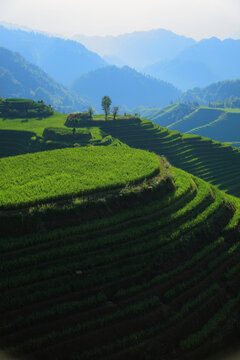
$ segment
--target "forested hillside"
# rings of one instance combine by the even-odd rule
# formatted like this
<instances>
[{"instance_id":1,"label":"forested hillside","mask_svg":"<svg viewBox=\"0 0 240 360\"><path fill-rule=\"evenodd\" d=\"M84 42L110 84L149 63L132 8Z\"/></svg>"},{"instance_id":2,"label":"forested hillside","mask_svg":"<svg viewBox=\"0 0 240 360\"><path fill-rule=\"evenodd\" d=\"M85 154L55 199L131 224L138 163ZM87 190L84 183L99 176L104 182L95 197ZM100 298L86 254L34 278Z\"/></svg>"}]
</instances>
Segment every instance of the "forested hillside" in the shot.
<instances>
[{"instance_id":1,"label":"forested hillside","mask_svg":"<svg viewBox=\"0 0 240 360\"><path fill-rule=\"evenodd\" d=\"M0 46L0 96L6 98L15 97L29 98L37 101L42 100L48 104L51 104L56 110L64 112L74 111L84 109L86 109L88 105L86 101L76 94L71 92L58 83L52 78L38 67L28 62L18 53L13 52Z\"/></svg>"},{"instance_id":2,"label":"forested hillside","mask_svg":"<svg viewBox=\"0 0 240 360\"><path fill-rule=\"evenodd\" d=\"M208 106L210 102L211 103L218 103L218 105L230 107L240 107L240 79L233 80L228 80L220 82L214 83L204 88L197 88L189 90L182 95L181 100L189 102L197 102L202 105Z\"/></svg>"},{"instance_id":3,"label":"forested hillside","mask_svg":"<svg viewBox=\"0 0 240 360\"><path fill-rule=\"evenodd\" d=\"M5 47L13 51L16 51L26 58L26 60L38 66L50 75L57 81L65 85L69 84L82 74L106 65L105 61L95 53L88 50L82 45L75 41L67 40L44 34L31 31L26 31L13 29L9 29L1 25L0 26L0 46Z\"/></svg>"},{"instance_id":4,"label":"forested hillside","mask_svg":"<svg viewBox=\"0 0 240 360\"><path fill-rule=\"evenodd\" d=\"M121 106L123 111L125 106L126 110L138 105L164 106L178 98L182 93L172 85L162 81L157 80L153 78L145 76L126 66L121 68L114 66L110 66L87 73L72 83L71 89L80 94L80 96L84 95L97 109L101 103L101 99L104 94L108 94L111 98L114 104L112 105Z\"/></svg>"}]
</instances>

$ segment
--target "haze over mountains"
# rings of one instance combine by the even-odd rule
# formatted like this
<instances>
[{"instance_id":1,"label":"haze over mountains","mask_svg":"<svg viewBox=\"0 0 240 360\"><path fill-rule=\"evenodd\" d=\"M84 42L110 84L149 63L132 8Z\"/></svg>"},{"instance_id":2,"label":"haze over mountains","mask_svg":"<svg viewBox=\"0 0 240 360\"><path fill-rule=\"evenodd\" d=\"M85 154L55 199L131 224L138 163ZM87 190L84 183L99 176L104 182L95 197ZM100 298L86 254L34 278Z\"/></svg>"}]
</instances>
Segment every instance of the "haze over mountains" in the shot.
<instances>
[{"instance_id":1,"label":"haze over mountains","mask_svg":"<svg viewBox=\"0 0 240 360\"><path fill-rule=\"evenodd\" d=\"M160 79L171 83L182 90L202 86L206 86L214 82L230 79L240 78L240 70L239 66L240 58L240 40L227 39L225 40L220 40L216 38L205 39L198 42L190 38L184 37L162 29L143 32L136 32L116 37L89 37L81 35L76 35L72 38L81 42L90 49L97 52L108 61L118 65L124 64L135 68Z\"/></svg>"},{"instance_id":2,"label":"haze over mountains","mask_svg":"<svg viewBox=\"0 0 240 360\"><path fill-rule=\"evenodd\" d=\"M12 97L27 98L35 100L44 100L47 104L51 104L55 109L55 110L65 112L88 108L86 102L77 95L71 92L58 83L38 67L28 62L19 54L4 48L0 47L0 96L7 98Z\"/></svg>"},{"instance_id":3,"label":"haze over mountains","mask_svg":"<svg viewBox=\"0 0 240 360\"><path fill-rule=\"evenodd\" d=\"M206 87L202 88L196 88L192 90L189 90L182 95L181 101L190 102L197 102L201 105L209 105L209 102L220 102L218 101L225 102L232 97L233 98L240 98L240 78L235 80L228 80L220 82L214 83Z\"/></svg>"},{"instance_id":4,"label":"haze over mountains","mask_svg":"<svg viewBox=\"0 0 240 360\"><path fill-rule=\"evenodd\" d=\"M19 52L28 61L40 67L57 81L65 85L69 84L82 74L95 69L106 65L105 61L98 55L88 50L82 45L74 41L48 36L40 33L6 28L0 25L0 46Z\"/></svg>"},{"instance_id":5,"label":"haze over mountains","mask_svg":"<svg viewBox=\"0 0 240 360\"><path fill-rule=\"evenodd\" d=\"M1 60L1 96L6 97L18 96L31 98L37 100L38 97L51 104L62 111L78 111L91 104L100 112L101 96L110 95L115 105L119 106L124 111L129 111L136 107L161 107L177 101L197 102L202 105L208 105L209 101L224 101L231 97L240 97L240 90L237 82L230 82L229 79L240 78L240 40L229 39L222 41L216 38L207 39L197 42L193 39L184 37L162 29L142 32L136 32L115 37L96 37L74 36L80 39L92 50L98 51L105 59L88 49L77 41L66 40L45 34L9 28L0 25L0 45L20 54L14 54L1 50L4 54ZM142 69L142 73L136 71L127 66L121 67L111 66L105 61L107 58L110 63L129 64L136 68ZM189 90L182 94L180 89ZM35 65L39 66L38 70L34 69ZM26 77L21 75L26 71ZM226 81L220 84L220 80ZM199 89L207 85L207 88ZM13 63L17 64L14 69Z\"/></svg>"},{"instance_id":6,"label":"haze over mountains","mask_svg":"<svg viewBox=\"0 0 240 360\"><path fill-rule=\"evenodd\" d=\"M222 80L240 78L240 70L239 66L240 60L240 40L227 39L222 41L216 38L211 38L209 39L204 39L184 50L176 57L172 60L163 62L158 62L151 66L145 68L145 71L153 76L172 83L183 90L201 86L206 86L213 82L222 81Z\"/></svg>"},{"instance_id":7,"label":"haze over mountains","mask_svg":"<svg viewBox=\"0 0 240 360\"><path fill-rule=\"evenodd\" d=\"M110 63L117 65L127 65L135 68L139 70L158 61L171 60L183 51L183 50L196 43L193 39L178 35L170 31L162 29L146 31L138 31L128 34L120 35L115 37L113 36L105 36L107 37L95 36L76 35L72 38L83 44L89 49L96 52L103 57Z\"/></svg>"},{"instance_id":8,"label":"haze over mountains","mask_svg":"<svg viewBox=\"0 0 240 360\"><path fill-rule=\"evenodd\" d=\"M78 93L81 96L85 97L96 107L101 104L102 95L109 94L115 106L121 106L123 111L125 106L125 110L127 111L137 105L154 106L159 103L162 106L176 100L181 94L179 90L170 84L150 77L147 77L127 66L120 68L113 66L110 66L90 72L85 75L83 75L72 84L71 89Z\"/></svg>"},{"instance_id":9,"label":"haze over mountains","mask_svg":"<svg viewBox=\"0 0 240 360\"><path fill-rule=\"evenodd\" d=\"M87 73L74 81L69 89L58 83L38 67L25 60L21 55L4 48L0 48L0 96L5 98L10 97L14 97L27 98L35 100L44 100L47 104L51 104L57 111L68 112L87 110L91 103L101 113L101 100L103 95L108 94L112 99L115 105L118 105L122 111L128 111L134 107L139 105L148 106L164 106L172 101L176 101L181 94L180 91L170 84L150 77L145 76L128 67L119 68L115 66L109 66Z\"/></svg>"}]
</instances>

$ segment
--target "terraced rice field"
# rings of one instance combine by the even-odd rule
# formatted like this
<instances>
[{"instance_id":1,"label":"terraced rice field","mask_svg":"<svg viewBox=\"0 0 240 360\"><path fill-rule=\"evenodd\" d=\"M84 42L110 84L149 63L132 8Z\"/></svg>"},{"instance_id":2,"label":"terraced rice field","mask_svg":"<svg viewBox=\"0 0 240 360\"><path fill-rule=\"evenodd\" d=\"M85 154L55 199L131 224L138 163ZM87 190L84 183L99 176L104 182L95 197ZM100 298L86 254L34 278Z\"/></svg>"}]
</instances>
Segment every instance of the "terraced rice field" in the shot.
<instances>
[{"instance_id":1,"label":"terraced rice field","mask_svg":"<svg viewBox=\"0 0 240 360\"><path fill-rule=\"evenodd\" d=\"M0 166L1 170L0 177L0 208L24 206L36 203L40 201L44 202L66 198L71 196L84 195L93 192L115 188L138 182L159 172L159 159L155 154L140 150L132 149L128 147L99 147L93 148L84 147L80 148L48 151L14 157L0 159Z\"/></svg>"},{"instance_id":2,"label":"terraced rice field","mask_svg":"<svg viewBox=\"0 0 240 360\"><path fill-rule=\"evenodd\" d=\"M143 201L140 206L121 210L110 216L73 227L8 239L1 239L0 318L1 349L13 355L26 359L161 359L181 359L187 354L201 354L211 343L221 341L225 325L230 332L234 327L234 316L239 315L240 290L239 277L240 242L238 229L239 211L235 212L234 207L239 207L239 200L235 198L230 206L231 198L209 184L181 170L173 168L172 173L176 188L163 196L156 193L153 201Z\"/></svg>"},{"instance_id":3,"label":"terraced rice field","mask_svg":"<svg viewBox=\"0 0 240 360\"><path fill-rule=\"evenodd\" d=\"M203 138L199 136L181 134L176 131L172 131L154 124L148 120L138 120L140 121L130 122L125 121L113 123L114 122L104 123L102 121L100 127L106 132L119 139L130 146L135 148L144 149L166 156L171 164L216 185L221 189L235 196L240 196L240 187L239 183L240 169L240 150L231 147L207 138Z\"/></svg>"},{"instance_id":4,"label":"terraced rice field","mask_svg":"<svg viewBox=\"0 0 240 360\"><path fill-rule=\"evenodd\" d=\"M188 133L210 138L221 142L232 143L236 143L233 146L239 147L239 129L240 109L236 108L217 108L198 106L192 104L182 103L170 105L160 109L142 109L141 113L144 118L148 119L161 126L166 127L172 130L176 130L182 133Z\"/></svg>"},{"instance_id":5,"label":"terraced rice field","mask_svg":"<svg viewBox=\"0 0 240 360\"><path fill-rule=\"evenodd\" d=\"M204 138L186 135L156 126L151 121L134 119L104 122L100 120L94 122L103 131L131 146L166 155L171 163L194 174L172 167L165 161L161 163L159 176L159 159L156 155L123 147L68 149L26 155L0 160L5 167L0 183L6 187L12 186L0 212L0 221L6 218L13 229L16 233L27 217L29 226L22 237L18 232L15 237L5 237L2 223L0 239L0 349L14 357L26 360L130 359L147 360L163 359L167 360L202 359L234 335L239 334L239 319L240 287L239 283L240 259L240 200L221 191L215 186L202 180L206 179L235 195L240 196L238 181L240 170L240 154L238 150ZM96 196L91 208L73 207L65 211L57 204L49 211L40 205L41 200L51 202L64 194L67 199L86 190L90 177L93 181L92 193ZM54 173L52 184L61 193L49 195L49 187L35 191L34 198L18 201L20 191L28 182L36 184L40 174L48 179ZM109 200L102 191L104 170L109 175L105 190L118 186L125 187L118 195ZM28 159L29 171L21 172L23 159ZM92 211L91 221L83 220L82 212ZM66 183L64 173L68 169L71 173L70 182ZM142 182L134 190L128 185L132 181ZM100 216L95 218L94 206L101 210ZM80 159L77 155L81 151L89 154ZM8 208L14 204L20 206L16 211ZM72 191L73 178L78 191ZM43 216L40 221L35 223L42 210ZM48 196L43 199L44 190ZM127 162L123 154L128 154ZM81 182L86 176L85 185ZM62 179L63 187L58 186ZM122 166L119 173L119 162Z\"/></svg>"}]
</instances>

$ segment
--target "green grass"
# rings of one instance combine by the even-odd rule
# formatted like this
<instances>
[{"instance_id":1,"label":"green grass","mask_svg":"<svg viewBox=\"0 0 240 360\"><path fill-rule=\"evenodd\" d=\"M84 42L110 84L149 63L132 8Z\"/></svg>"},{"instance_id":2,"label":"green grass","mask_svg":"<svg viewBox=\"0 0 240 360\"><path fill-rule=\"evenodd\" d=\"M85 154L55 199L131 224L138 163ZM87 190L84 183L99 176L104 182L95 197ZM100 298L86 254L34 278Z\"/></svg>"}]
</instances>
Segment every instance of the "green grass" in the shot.
<instances>
[{"instance_id":1,"label":"green grass","mask_svg":"<svg viewBox=\"0 0 240 360\"><path fill-rule=\"evenodd\" d=\"M221 191L214 186L189 173L171 166L167 160L152 153L129 148L108 146L58 150L1 159L0 185L1 216L14 216L8 220L13 227L27 218L36 223L36 231L31 234L31 227L24 229L23 236L1 237L0 318L1 348L33 360L94 359L154 359L195 358L199 345L211 343L215 336L226 336L225 325L234 330L228 320L238 309L239 296L240 212L240 200ZM233 191L237 188L239 152L229 146L193 135L185 135L157 126L146 120L105 121L95 118L95 127L85 124L85 129L95 129L97 141L104 142L118 138L129 145L154 151L158 154L165 154L171 162ZM101 214L86 221L81 217L86 211L94 211L94 206L100 206ZM61 136L72 132L59 124L53 126ZM37 203L33 207L21 209L13 208L22 205L26 206ZM114 197L114 188L124 186ZM173 111L172 107L166 107L164 114ZM62 210L66 206L71 207L69 213ZM160 175L151 178L159 169L160 161ZM77 207L82 200L85 206Z\"/></svg>"},{"instance_id":2,"label":"green grass","mask_svg":"<svg viewBox=\"0 0 240 360\"><path fill-rule=\"evenodd\" d=\"M143 352L150 349L149 358L154 360L151 350L152 342L164 343L165 336L173 342L169 346L179 350L180 342L204 326L206 317L203 309L209 306L207 322L219 310L216 305L212 311L211 302L221 297L226 288L228 261L237 259L239 255L239 245L225 239L229 233L226 226L229 222L230 231L237 231L236 227L229 220L234 211L229 208L228 202L232 199L232 207L239 208L238 200L221 192L207 183L179 169L171 168L176 190L154 197L148 202L137 202L140 206L129 206L113 216L109 207L104 218L64 229L2 240L0 289L3 296L0 302L1 321L0 332L5 335L1 347L14 354L36 359L92 358L119 355L120 349L124 350L124 358L139 358L138 347L143 347ZM214 271L221 266L219 275L214 276ZM158 357L162 358L161 348L158 347ZM164 295L171 292L171 301ZM77 268L82 271L81 275L76 275ZM89 148L92 151L107 148ZM186 326L185 319L191 319ZM195 316L199 317L196 326ZM191 285L189 278L195 280ZM236 272L235 267L231 274Z\"/></svg>"},{"instance_id":3,"label":"green grass","mask_svg":"<svg viewBox=\"0 0 240 360\"><path fill-rule=\"evenodd\" d=\"M1 169L0 180L1 187L0 194L0 207L10 207L27 205L43 201L47 201L70 197L122 186L142 180L155 174L159 169L159 161L156 155L144 151L127 148L114 148L95 147L93 148L80 148L59 150L23 155L16 157L0 159L0 165Z\"/></svg>"},{"instance_id":4,"label":"green grass","mask_svg":"<svg viewBox=\"0 0 240 360\"><path fill-rule=\"evenodd\" d=\"M45 128L50 127L63 127L67 117L67 115L58 113L55 112L53 115L48 117L39 119L40 118L34 118L24 119L20 118L12 119L6 119L0 118L0 130L17 130L28 131L36 133L37 136L42 136L42 134Z\"/></svg>"},{"instance_id":5,"label":"green grass","mask_svg":"<svg viewBox=\"0 0 240 360\"><path fill-rule=\"evenodd\" d=\"M240 115L240 109L224 108L215 108L204 106L197 107L190 104L179 103L173 105L169 108L157 109L143 109L141 113L143 117L151 120L161 126L167 127L172 130L176 130L183 133L189 133L206 137L219 141L228 143L239 148L239 133L240 127L239 123Z\"/></svg>"},{"instance_id":6,"label":"green grass","mask_svg":"<svg viewBox=\"0 0 240 360\"><path fill-rule=\"evenodd\" d=\"M176 166L218 186L220 189L225 190L232 195L236 196L240 196L240 189L237 184L240 172L240 151L237 149L225 144L195 135L189 134L182 134L176 131L170 130L161 127L148 120L141 120L140 124L137 122L126 125L119 123L114 126L110 122L100 125L101 129L122 141L132 147L144 149L155 152L160 155L165 155L172 165Z\"/></svg>"}]
</instances>

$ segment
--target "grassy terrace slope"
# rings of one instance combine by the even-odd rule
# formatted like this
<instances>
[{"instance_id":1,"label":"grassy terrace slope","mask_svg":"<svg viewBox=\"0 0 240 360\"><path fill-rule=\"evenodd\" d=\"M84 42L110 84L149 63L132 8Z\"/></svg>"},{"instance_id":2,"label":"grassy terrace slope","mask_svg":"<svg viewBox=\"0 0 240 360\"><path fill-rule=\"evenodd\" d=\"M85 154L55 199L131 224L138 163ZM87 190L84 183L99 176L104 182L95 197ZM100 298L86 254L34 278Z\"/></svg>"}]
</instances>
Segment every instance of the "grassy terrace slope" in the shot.
<instances>
[{"instance_id":1,"label":"grassy terrace slope","mask_svg":"<svg viewBox=\"0 0 240 360\"><path fill-rule=\"evenodd\" d=\"M53 115L43 118L44 117L22 118L6 118L0 117L0 157L13 156L27 153L32 152L46 150L51 149L51 143L46 144L41 138L45 128L52 127L64 127L64 123L66 119L66 115L55 113ZM56 149L60 146L55 146Z\"/></svg>"},{"instance_id":2,"label":"grassy terrace slope","mask_svg":"<svg viewBox=\"0 0 240 360\"><path fill-rule=\"evenodd\" d=\"M159 172L159 159L155 154L149 153L141 150L137 150L126 147L93 147L89 148L80 148L48 151L0 159L0 208L19 206L33 204L40 201L45 202L52 200L67 198L71 196L84 195L93 192L119 187L138 182Z\"/></svg>"},{"instance_id":3,"label":"grassy terrace slope","mask_svg":"<svg viewBox=\"0 0 240 360\"><path fill-rule=\"evenodd\" d=\"M77 128L74 136L72 130L64 126L67 116L62 114L54 113L53 115L45 118L41 117L25 118L0 118L0 158L10 156L14 156L24 154L69 147L84 146L103 146L112 144L113 145L123 145L116 139L114 139L106 134L92 123L90 127L81 129Z\"/></svg>"},{"instance_id":4,"label":"grassy terrace slope","mask_svg":"<svg viewBox=\"0 0 240 360\"><path fill-rule=\"evenodd\" d=\"M59 229L10 238L2 238L0 244L1 261L0 266L0 348L22 359L72 360L85 359L136 359L140 360L151 359L196 359L218 345L226 336L237 333L236 320L239 315L240 292L239 281L240 240L238 228L239 220L239 200L232 198L198 178L176 168L167 169L167 163L164 170L172 175L175 185L167 190L169 183L167 179L164 193L157 187L148 187L146 197L144 191L133 194L130 202L128 196L124 207L124 197L116 203L102 201L102 217L88 222L79 222L77 226ZM55 217L60 216L56 210Z\"/></svg>"},{"instance_id":5,"label":"grassy terrace slope","mask_svg":"<svg viewBox=\"0 0 240 360\"><path fill-rule=\"evenodd\" d=\"M224 108L200 107L190 104L181 103L177 104L173 104L161 109L143 109L141 112L142 117L152 120L155 123L161 126L167 127L172 130L176 130L183 133L194 134L210 138L218 141L231 143L235 146L239 147L240 119L240 109Z\"/></svg>"},{"instance_id":6,"label":"grassy terrace slope","mask_svg":"<svg viewBox=\"0 0 240 360\"><path fill-rule=\"evenodd\" d=\"M0 118L0 129L3 130L11 130L28 131L33 132L38 136L42 136L42 134L45 128L50 127L63 127L67 117L66 115L57 113L54 112L54 114L50 116L45 118L41 118L37 117L22 119L24 118L18 118L8 119Z\"/></svg>"},{"instance_id":7,"label":"grassy terrace slope","mask_svg":"<svg viewBox=\"0 0 240 360\"><path fill-rule=\"evenodd\" d=\"M135 148L145 149L167 157L171 164L189 172L213 184L235 196L240 196L239 175L240 177L240 151L228 145L195 135L185 135L176 131L172 131L154 124L148 120L137 120L127 121L114 121L105 122L101 121L95 122L104 131L119 139L128 145ZM83 125L87 126L87 122Z\"/></svg>"}]
</instances>

